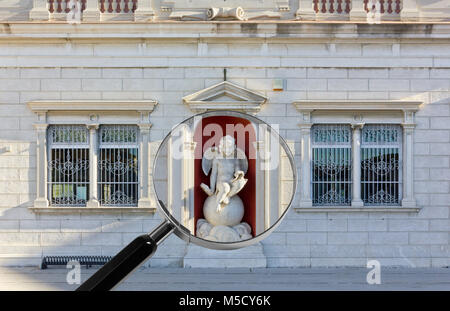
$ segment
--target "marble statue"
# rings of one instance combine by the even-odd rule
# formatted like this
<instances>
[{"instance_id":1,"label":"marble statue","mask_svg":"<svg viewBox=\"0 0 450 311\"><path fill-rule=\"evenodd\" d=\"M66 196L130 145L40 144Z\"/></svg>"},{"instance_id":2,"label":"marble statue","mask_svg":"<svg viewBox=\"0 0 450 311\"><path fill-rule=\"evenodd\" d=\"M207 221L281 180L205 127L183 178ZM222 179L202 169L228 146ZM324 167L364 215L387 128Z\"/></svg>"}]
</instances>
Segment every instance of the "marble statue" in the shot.
<instances>
[{"instance_id":1,"label":"marble statue","mask_svg":"<svg viewBox=\"0 0 450 311\"><path fill-rule=\"evenodd\" d=\"M206 176L210 173L210 186L203 183L200 186L208 196L204 203L203 212L205 219L199 219L197 223L197 236L205 239L222 242L233 242L251 238L251 228L246 222L241 222L244 215L244 206L242 201L237 194L244 188L248 180L244 177L248 169L248 162L244 152L235 146L235 141L233 137L227 135L220 140L218 148L212 147L205 151L202 161L202 169Z\"/></svg>"}]
</instances>

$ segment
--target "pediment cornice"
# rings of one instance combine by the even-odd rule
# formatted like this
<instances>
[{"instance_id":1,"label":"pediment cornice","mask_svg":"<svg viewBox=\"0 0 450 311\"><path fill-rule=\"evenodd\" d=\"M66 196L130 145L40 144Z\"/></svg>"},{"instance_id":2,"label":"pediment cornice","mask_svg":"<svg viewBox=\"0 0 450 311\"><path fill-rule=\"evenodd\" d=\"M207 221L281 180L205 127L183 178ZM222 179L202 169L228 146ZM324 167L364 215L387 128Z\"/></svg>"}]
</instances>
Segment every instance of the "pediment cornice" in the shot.
<instances>
[{"instance_id":1,"label":"pediment cornice","mask_svg":"<svg viewBox=\"0 0 450 311\"><path fill-rule=\"evenodd\" d=\"M255 113L261 110L262 105L266 103L267 97L248 89L227 81L222 82L183 97L183 102L193 111L197 113L214 110L236 110L248 113Z\"/></svg>"}]
</instances>

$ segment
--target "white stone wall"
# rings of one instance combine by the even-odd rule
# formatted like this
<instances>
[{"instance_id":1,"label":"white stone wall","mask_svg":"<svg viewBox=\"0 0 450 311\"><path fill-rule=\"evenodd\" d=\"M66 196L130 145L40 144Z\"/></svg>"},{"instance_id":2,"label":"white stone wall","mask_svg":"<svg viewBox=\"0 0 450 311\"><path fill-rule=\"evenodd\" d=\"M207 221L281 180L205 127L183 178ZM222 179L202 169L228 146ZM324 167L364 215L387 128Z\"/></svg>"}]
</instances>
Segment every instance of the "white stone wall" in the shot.
<instances>
[{"instance_id":1,"label":"white stone wall","mask_svg":"<svg viewBox=\"0 0 450 311\"><path fill-rule=\"evenodd\" d=\"M0 3L0 21L24 21L28 20L29 15L29 11L33 8L33 0L2 0Z\"/></svg>"},{"instance_id":2,"label":"white stone wall","mask_svg":"<svg viewBox=\"0 0 450 311\"><path fill-rule=\"evenodd\" d=\"M421 210L417 213L363 212L300 212L292 210L281 225L263 244L268 266L365 266L367 259L379 259L382 265L397 265L418 267L445 266L450 264L449 230L450 170L450 43L380 40L376 43L365 40L354 40L332 43L322 40L268 41L236 40L188 41L177 43L169 40L146 43L75 43L53 44L0 43L0 265L37 265L43 255L111 255L140 233L149 231L160 222L158 214L108 213L35 214L29 210L35 197L36 135L32 125L36 116L25 106L29 100L48 99L152 99L160 102L151 115L150 141L160 140L174 124L193 114L180 100L184 96L223 80L223 67L227 67L228 80L266 95L270 99L258 115L268 122L280 124L281 134L287 139L295 141L296 160L299 164L299 114L292 105L293 100L308 99L418 99L425 103L417 114L414 151L415 197ZM186 251L186 244L173 235L161 247L148 265L179 266ZM272 92L273 78L285 79L285 91ZM298 192L294 206L298 205Z\"/></svg>"},{"instance_id":3,"label":"white stone wall","mask_svg":"<svg viewBox=\"0 0 450 311\"><path fill-rule=\"evenodd\" d=\"M242 0L228 0L226 6L230 8L242 7L246 13L246 17L250 20L254 19L291 20L299 19L308 21L313 20L348 20L363 21L367 18L361 1L351 1L349 14L336 12L338 2L334 3L335 13L328 12L324 14L320 12L316 14L313 9L313 0L262 0L257 2ZM163 1L152 1L138 0L136 14L123 12L124 4L122 0L121 13L112 13L100 14L94 1L87 7L91 12L85 14L84 19L90 21L132 20L145 21L154 19L159 20L206 20L206 10L212 7L220 8L224 6L222 0L192 1L181 0ZM393 13L386 13L382 14L381 20L422 21L448 21L450 10L447 0L402 0L401 5L401 13L396 12L396 2L392 4ZM31 12L31 20L49 20L47 0L0 0L0 21L28 21ZM65 20L65 14L51 14L51 20ZM387 1L384 5L386 12L388 8ZM341 3L344 10L346 3ZM55 0L54 8L58 7ZM320 10L323 3L319 3ZM117 1L114 1L114 10ZM65 8L64 2L61 8ZM108 2L104 6L108 8Z\"/></svg>"}]
</instances>

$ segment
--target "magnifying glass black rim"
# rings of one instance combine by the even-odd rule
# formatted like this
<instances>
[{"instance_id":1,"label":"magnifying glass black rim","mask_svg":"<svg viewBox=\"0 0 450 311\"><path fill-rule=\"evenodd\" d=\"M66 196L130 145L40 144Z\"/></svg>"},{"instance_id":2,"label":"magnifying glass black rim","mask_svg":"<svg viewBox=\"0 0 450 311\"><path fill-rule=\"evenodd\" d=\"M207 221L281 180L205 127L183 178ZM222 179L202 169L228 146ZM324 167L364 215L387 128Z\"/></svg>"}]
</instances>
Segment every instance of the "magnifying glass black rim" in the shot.
<instances>
[{"instance_id":1,"label":"magnifying glass black rim","mask_svg":"<svg viewBox=\"0 0 450 311\"><path fill-rule=\"evenodd\" d=\"M284 149L291 164L293 172L293 193L289 202L284 212L272 226L263 232L256 236L246 240L234 242L217 242L200 238L195 236L177 220L159 200L154 180L152 181L153 189L157 199L159 212L160 211L164 218L171 222L175 229L174 233L179 237L187 242L202 246L211 249L225 250L226 249L237 249L255 244L262 240L275 230L287 214L291 206L295 196L297 187L297 168L295 164L294 157L284 138L268 124L262 120L251 115L242 112L226 110L215 110L197 114L190 117L177 124L165 137L160 144L156 153L152 167L152 172L155 172L156 164L157 160L162 148L170 137L174 129L192 119L199 117L217 116L224 115L245 118L257 124L266 124L268 132L277 134L280 142L280 143Z\"/></svg>"}]
</instances>

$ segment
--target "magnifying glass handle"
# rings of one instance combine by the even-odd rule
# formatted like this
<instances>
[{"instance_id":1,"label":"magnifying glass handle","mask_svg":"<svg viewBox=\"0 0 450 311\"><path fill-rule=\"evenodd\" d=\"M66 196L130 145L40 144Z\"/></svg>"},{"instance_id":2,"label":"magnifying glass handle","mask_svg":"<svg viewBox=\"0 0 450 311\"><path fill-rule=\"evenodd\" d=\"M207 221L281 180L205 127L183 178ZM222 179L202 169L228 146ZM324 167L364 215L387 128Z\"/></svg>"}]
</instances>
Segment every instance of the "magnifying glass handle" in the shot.
<instances>
[{"instance_id":1,"label":"magnifying glass handle","mask_svg":"<svg viewBox=\"0 0 450 311\"><path fill-rule=\"evenodd\" d=\"M81 285L77 289L77 291L106 291L111 289L117 285L133 271L141 265L144 261L155 253L157 247L164 239L166 237L173 232L174 226L170 223L166 221L158 226L153 232L139 236L135 239L123 249L100 269Z\"/></svg>"}]
</instances>

